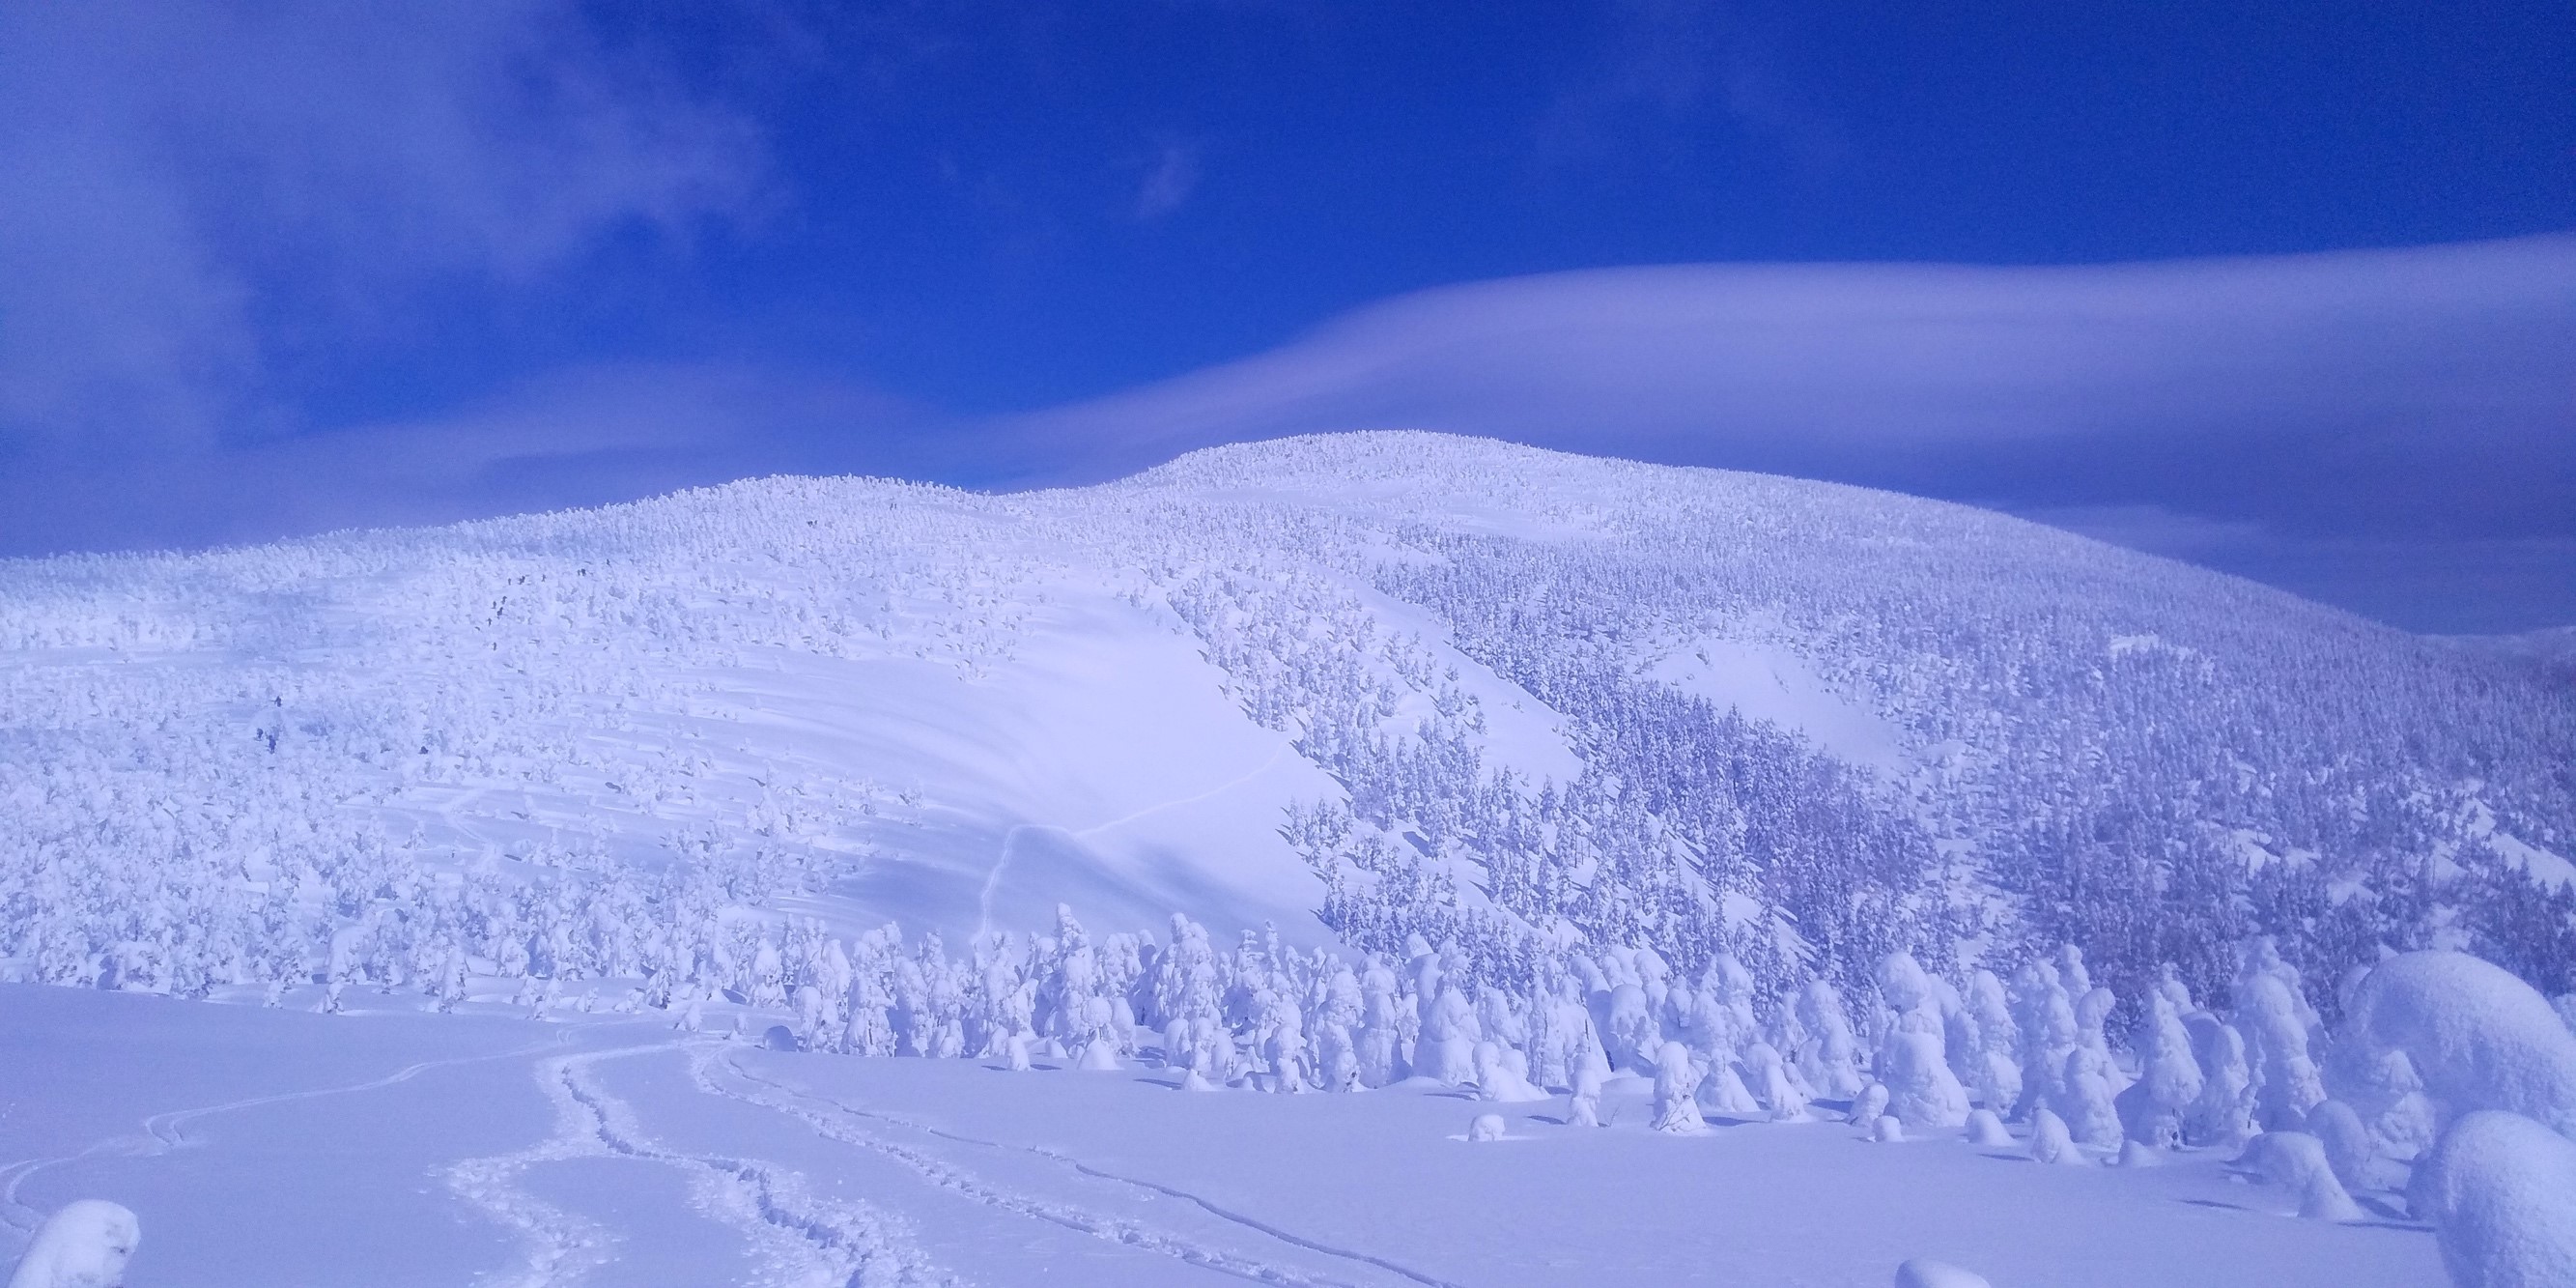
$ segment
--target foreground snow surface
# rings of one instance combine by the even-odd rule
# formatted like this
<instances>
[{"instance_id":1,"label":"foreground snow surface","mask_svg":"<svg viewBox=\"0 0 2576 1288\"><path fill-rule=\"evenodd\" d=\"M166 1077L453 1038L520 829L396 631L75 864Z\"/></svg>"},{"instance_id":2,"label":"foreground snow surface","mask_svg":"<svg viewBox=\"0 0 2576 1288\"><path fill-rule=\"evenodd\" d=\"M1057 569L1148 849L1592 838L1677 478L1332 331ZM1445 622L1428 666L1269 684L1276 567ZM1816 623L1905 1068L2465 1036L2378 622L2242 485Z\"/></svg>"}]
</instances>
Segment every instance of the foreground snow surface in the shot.
<instances>
[{"instance_id":1,"label":"foreground snow surface","mask_svg":"<svg viewBox=\"0 0 2576 1288\"><path fill-rule=\"evenodd\" d=\"M1163 1070L1003 1072L976 1061L812 1056L630 1018L556 1022L392 1010L336 1016L45 987L0 985L0 1264L15 1258L41 1215L77 1197L107 1197L139 1213L144 1235L128 1283L225 1285L1172 1284L1506 1285L1591 1282L1881 1286L1907 1257L1937 1257L2011 1285L2440 1285L2444 1277L2429 1234L2389 1212L2347 1226L2294 1218L2295 1194L2231 1179L2218 1155L2185 1153L2151 1169L2045 1167L1953 1139L1874 1145L1843 1124L1717 1126L1699 1137L1648 1132L1645 1083L1613 1083L1598 1130L1561 1126L1562 1101L1487 1106L1425 1084L1350 1095L1182 1094ZM1503 1113L1504 1141L1468 1144L1467 1124L1482 1111Z\"/></svg>"}]
</instances>

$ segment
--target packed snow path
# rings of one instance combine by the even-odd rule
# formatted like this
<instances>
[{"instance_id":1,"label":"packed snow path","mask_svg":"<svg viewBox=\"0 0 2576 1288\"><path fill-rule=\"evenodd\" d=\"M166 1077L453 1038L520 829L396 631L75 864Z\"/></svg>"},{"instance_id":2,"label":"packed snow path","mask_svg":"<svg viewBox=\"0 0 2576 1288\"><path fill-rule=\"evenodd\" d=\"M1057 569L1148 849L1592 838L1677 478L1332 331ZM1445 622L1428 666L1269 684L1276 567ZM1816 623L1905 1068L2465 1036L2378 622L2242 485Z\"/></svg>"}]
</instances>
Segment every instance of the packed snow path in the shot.
<instances>
[{"instance_id":1,"label":"packed snow path","mask_svg":"<svg viewBox=\"0 0 2576 1288\"><path fill-rule=\"evenodd\" d=\"M2045 1167L1951 1139L1878 1146L1840 1124L1719 1126L1696 1138L1647 1132L1644 1085L1615 1082L1599 1130L1562 1126L1562 1101L1492 1106L1422 1084L1351 1096L1180 1092L1162 1069L1002 1071L983 1061L849 1058L774 1050L731 1034L678 1034L661 1018L580 1017L549 1025L491 1013L436 1016L391 1009L337 1016L79 990L0 985L0 1170L14 1223L0 1234L0 1265L17 1255L32 1217L77 1197L111 1198L138 1212L146 1235L129 1284L610 1288L632 1285L1260 1284L1468 1288L1606 1281L1878 1288L1910 1256L1971 1265L1998 1284L2441 1285L2431 1237L2386 1211L2349 1225L2295 1218L2296 1194L2229 1179L2217 1156L2187 1153L2151 1169ZM1494 1110L1507 1120L1502 1142L1466 1143L1468 1120Z\"/></svg>"}]
</instances>

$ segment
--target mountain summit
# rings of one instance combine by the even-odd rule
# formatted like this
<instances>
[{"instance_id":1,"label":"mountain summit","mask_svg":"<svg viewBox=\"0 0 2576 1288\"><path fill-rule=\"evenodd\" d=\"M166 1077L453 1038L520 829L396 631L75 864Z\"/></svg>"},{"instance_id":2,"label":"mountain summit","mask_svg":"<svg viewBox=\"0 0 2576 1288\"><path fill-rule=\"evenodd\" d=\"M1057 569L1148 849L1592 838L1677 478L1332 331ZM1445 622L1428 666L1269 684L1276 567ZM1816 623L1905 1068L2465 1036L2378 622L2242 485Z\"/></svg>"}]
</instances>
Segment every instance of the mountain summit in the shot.
<instances>
[{"instance_id":1,"label":"mountain summit","mask_svg":"<svg viewBox=\"0 0 2576 1288\"><path fill-rule=\"evenodd\" d=\"M1899 948L1935 969L2069 941L2127 998L2168 961L2198 990L2230 977L2240 939L2270 933L2329 1009L2333 980L2393 949L2468 945L2554 993L2576 984L2576 694L2516 658L2412 636L2254 584L1976 509L1832 484L1594 459L1428 433L1363 433L1213 448L1104 486L996 496L884 480L771 478L598 509L182 555L57 558L0 564L0 952L31 978L144 971L175 991L209 968L254 976L417 902L497 890L612 920L678 899L851 922L892 918L959 936L1040 923L1061 903L1110 924L1157 924L1171 912L1381 950L1452 939L1481 973L1509 973L1531 943L1649 945L1686 971L1728 951L1773 990L1818 973L1854 980Z\"/></svg>"}]
</instances>

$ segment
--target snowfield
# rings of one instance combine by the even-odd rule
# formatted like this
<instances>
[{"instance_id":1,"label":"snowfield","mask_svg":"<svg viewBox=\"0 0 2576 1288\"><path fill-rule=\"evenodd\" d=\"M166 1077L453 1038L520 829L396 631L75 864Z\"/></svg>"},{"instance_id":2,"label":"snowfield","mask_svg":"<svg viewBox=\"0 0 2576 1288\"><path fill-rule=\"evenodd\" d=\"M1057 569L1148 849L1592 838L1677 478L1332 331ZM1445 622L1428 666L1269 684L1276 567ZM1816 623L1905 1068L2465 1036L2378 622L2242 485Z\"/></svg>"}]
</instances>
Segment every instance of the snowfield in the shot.
<instances>
[{"instance_id":1,"label":"snowfield","mask_svg":"<svg viewBox=\"0 0 2576 1288\"><path fill-rule=\"evenodd\" d=\"M769 479L592 511L202 553L0 562L0 1255L26 1257L14 1288L70 1284L79 1256L145 1284L1554 1283L1883 1284L1956 1266L1996 1284L2543 1284L2570 1255L2556 1134L2576 1122L2576 695L2543 658L2413 637L2246 583L1967 508L1796 480L1599 461L1435 435L1371 433L1221 448L1101 487L997 497L863 479Z\"/></svg>"},{"instance_id":2,"label":"snowfield","mask_svg":"<svg viewBox=\"0 0 2576 1288\"><path fill-rule=\"evenodd\" d=\"M1156 1284L1533 1285L1611 1281L1732 1285L1885 1285L1901 1260L1926 1255L1978 1270L1996 1284L2441 1284L2439 1254L2421 1225L2382 1211L2350 1225L2301 1220L2283 1188L2231 1178L2220 1150L2179 1155L2154 1168L2054 1168L1955 1138L1879 1146L1846 1124L1738 1124L1683 1138L1650 1132L1643 1080L1613 1082L1600 1129L1563 1126L1564 1099L1502 1107L1507 1136L1491 1146L1463 1139L1480 1103L1450 1088L1410 1084L1357 1096L1182 1093L1149 1061L1104 1074L1061 1068L1007 1074L985 1061L831 1058L629 1019L542 1021L404 1011L326 1016L68 990L0 987L0 1039L13 1075L4 1099L12 1166L4 1184L13 1219L89 1194L114 1194L146 1219L131 1284Z\"/></svg>"}]
</instances>

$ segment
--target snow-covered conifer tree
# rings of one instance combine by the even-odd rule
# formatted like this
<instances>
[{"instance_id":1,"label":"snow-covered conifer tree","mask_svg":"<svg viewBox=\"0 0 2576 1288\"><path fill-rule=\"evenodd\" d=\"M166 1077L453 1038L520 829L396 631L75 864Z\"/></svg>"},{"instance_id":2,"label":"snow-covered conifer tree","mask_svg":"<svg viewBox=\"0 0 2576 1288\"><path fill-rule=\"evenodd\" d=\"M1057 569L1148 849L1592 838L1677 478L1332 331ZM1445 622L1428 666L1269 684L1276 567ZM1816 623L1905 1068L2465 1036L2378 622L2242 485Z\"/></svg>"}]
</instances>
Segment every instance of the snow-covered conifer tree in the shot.
<instances>
[{"instance_id":1,"label":"snow-covered conifer tree","mask_svg":"<svg viewBox=\"0 0 2576 1288\"><path fill-rule=\"evenodd\" d=\"M1398 1015L1403 1006L1398 996L1396 974L1381 961L1373 961L1362 980L1363 1008L1363 1027L1358 1037L1355 1054L1362 1084L1380 1088L1412 1075L1404 1055Z\"/></svg>"},{"instance_id":2,"label":"snow-covered conifer tree","mask_svg":"<svg viewBox=\"0 0 2576 1288\"><path fill-rule=\"evenodd\" d=\"M2255 1134L2253 1076L2242 1037L2236 1028L2203 1011L2185 1019L2195 1059L2203 1074L2203 1091L2184 1115L2183 1132L2185 1143L2198 1146L2236 1146Z\"/></svg>"},{"instance_id":3,"label":"snow-covered conifer tree","mask_svg":"<svg viewBox=\"0 0 2576 1288\"><path fill-rule=\"evenodd\" d=\"M1999 1115L2011 1113L2021 1099L2021 1067L2018 1055L2020 1033L2001 980L1989 970L1973 971L1963 1010L1974 1016L1977 1046L1967 1060L1973 1075L1964 1079L1974 1099Z\"/></svg>"},{"instance_id":4,"label":"snow-covered conifer tree","mask_svg":"<svg viewBox=\"0 0 2576 1288\"><path fill-rule=\"evenodd\" d=\"M1260 1030L1260 1049L1270 1080L1270 1089L1277 1092L1300 1092L1310 1089L1314 1083L1312 1060L1303 1030L1303 1018L1294 1000L1282 991L1266 991Z\"/></svg>"},{"instance_id":5,"label":"snow-covered conifer tree","mask_svg":"<svg viewBox=\"0 0 2576 1288\"><path fill-rule=\"evenodd\" d=\"M2052 1105L2065 1094L2062 1084L2067 1067L2067 1056L2079 1046L2081 1031L2072 1002L2056 968L2035 958L2025 963L2016 975L2013 1003L2021 1057L2021 1093L2013 1117L2024 1117L2037 1107Z\"/></svg>"},{"instance_id":6,"label":"snow-covered conifer tree","mask_svg":"<svg viewBox=\"0 0 2576 1288\"><path fill-rule=\"evenodd\" d=\"M1618 985L1609 992L1606 1023L1602 1026L1605 1049L1614 1069L1651 1075L1658 1069L1659 1053L1664 1039L1646 992L1641 986L1632 983Z\"/></svg>"},{"instance_id":7,"label":"snow-covered conifer tree","mask_svg":"<svg viewBox=\"0 0 2576 1288\"><path fill-rule=\"evenodd\" d=\"M2116 1108L2109 1057L2090 1045L2078 1045L2067 1053L2064 1072L2051 1089L2050 1108L2060 1117L2075 1140L2086 1145L2102 1149L2117 1149L2124 1135Z\"/></svg>"},{"instance_id":8,"label":"snow-covered conifer tree","mask_svg":"<svg viewBox=\"0 0 2576 1288\"><path fill-rule=\"evenodd\" d=\"M1864 1081L1857 1067L1858 1047L1837 991L1824 978L1811 979L1797 999L1798 1020L1808 1034L1797 1053L1798 1072L1819 1097L1844 1098L1858 1094Z\"/></svg>"},{"instance_id":9,"label":"snow-covered conifer tree","mask_svg":"<svg viewBox=\"0 0 2576 1288\"><path fill-rule=\"evenodd\" d=\"M2272 971L2252 970L2238 980L2236 1022L2244 1035L2255 1082L2256 1118L2267 1131L2297 1130L2309 1108L2325 1098L2321 1075L2309 1051L2310 1032L2304 1007L2293 988Z\"/></svg>"},{"instance_id":10,"label":"snow-covered conifer tree","mask_svg":"<svg viewBox=\"0 0 2576 1288\"><path fill-rule=\"evenodd\" d=\"M2145 1011L2131 1044L2142 1066L2139 1080L2114 1097L2127 1139L2158 1149L2174 1149L2184 1142L2184 1119L2203 1092L2203 1074L2193 1053L2190 1035L2169 994L2161 989L2147 993Z\"/></svg>"},{"instance_id":11,"label":"snow-covered conifer tree","mask_svg":"<svg viewBox=\"0 0 2576 1288\"><path fill-rule=\"evenodd\" d=\"M1770 1043L1757 1040L1748 1047L1743 1061L1753 1091L1770 1120L1782 1122L1803 1122L1811 1120L1807 1096L1784 1057Z\"/></svg>"},{"instance_id":12,"label":"snow-covered conifer tree","mask_svg":"<svg viewBox=\"0 0 2576 1288\"><path fill-rule=\"evenodd\" d=\"M1944 1042L1947 1027L1932 982L1910 954L1899 950L1883 959L1876 972L1880 995L1891 1011L1888 1033L1873 1066L1879 1079L1889 1090L1889 1111L1910 1129L1925 1130L1956 1128L1964 1123L1970 1107L1968 1094L1951 1070Z\"/></svg>"},{"instance_id":13,"label":"snow-covered conifer tree","mask_svg":"<svg viewBox=\"0 0 2576 1288\"><path fill-rule=\"evenodd\" d=\"M1417 1049L1415 1072L1454 1087L1474 1081L1474 1048L1481 1037L1474 1010L1454 984L1443 984L1436 1002L1424 1009L1422 1034Z\"/></svg>"},{"instance_id":14,"label":"snow-covered conifer tree","mask_svg":"<svg viewBox=\"0 0 2576 1288\"><path fill-rule=\"evenodd\" d=\"M847 1007L848 1018L842 1049L853 1055L876 1057L893 1055L896 1049L896 1038L889 1010L890 1003L874 969L855 970Z\"/></svg>"}]
</instances>

